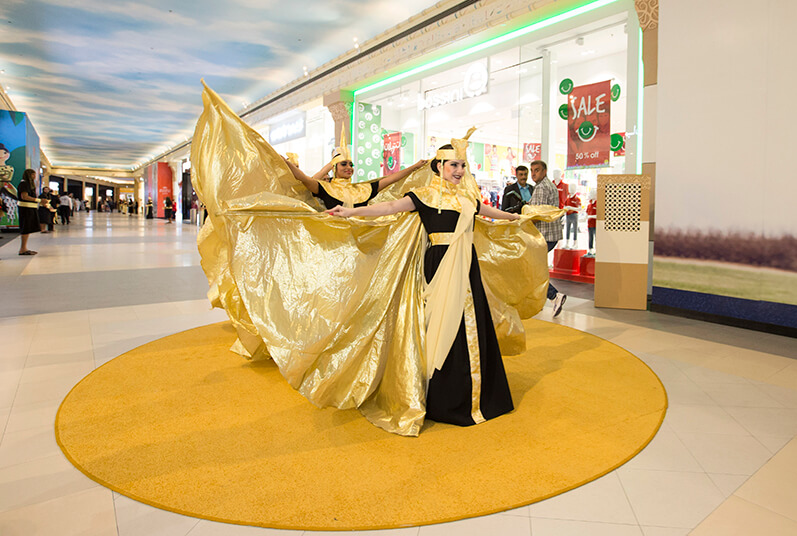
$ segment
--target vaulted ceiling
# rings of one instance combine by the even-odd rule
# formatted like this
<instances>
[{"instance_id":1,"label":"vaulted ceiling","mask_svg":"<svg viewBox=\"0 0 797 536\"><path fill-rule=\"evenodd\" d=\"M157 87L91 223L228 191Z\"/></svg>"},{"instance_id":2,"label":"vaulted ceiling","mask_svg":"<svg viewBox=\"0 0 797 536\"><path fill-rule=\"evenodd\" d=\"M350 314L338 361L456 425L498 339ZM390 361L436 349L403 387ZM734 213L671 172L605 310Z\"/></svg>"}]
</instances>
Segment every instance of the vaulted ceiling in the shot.
<instances>
[{"instance_id":1,"label":"vaulted ceiling","mask_svg":"<svg viewBox=\"0 0 797 536\"><path fill-rule=\"evenodd\" d=\"M319 66L352 49L357 39L360 44L435 4L434 0L200 0L144 1L108 0L1 0L0 13L0 83L17 109L27 113L40 138L43 151L54 166L70 166L133 169L191 135L201 108L201 77L237 110L261 98Z\"/></svg>"}]
</instances>

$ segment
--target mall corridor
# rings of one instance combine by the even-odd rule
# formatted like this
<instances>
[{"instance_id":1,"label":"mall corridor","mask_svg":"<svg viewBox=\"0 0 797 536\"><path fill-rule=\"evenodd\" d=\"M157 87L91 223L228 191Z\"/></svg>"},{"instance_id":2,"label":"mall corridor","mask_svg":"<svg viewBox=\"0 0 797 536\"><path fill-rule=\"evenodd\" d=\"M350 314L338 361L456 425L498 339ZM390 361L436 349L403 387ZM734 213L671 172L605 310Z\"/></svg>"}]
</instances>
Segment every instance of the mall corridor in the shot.
<instances>
[{"instance_id":1,"label":"mall corridor","mask_svg":"<svg viewBox=\"0 0 797 536\"><path fill-rule=\"evenodd\" d=\"M55 442L53 423L61 400L81 378L118 355L162 336L227 319L223 310L210 310L205 294L207 285L195 246L197 227L187 223L169 225L163 220L94 212L78 214L68 228L57 226L53 234L31 236L31 246L40 252L35 257L17 257L18 237L6 232L0 242L0 322L3 344L0 369L0 535L164 535L185 536L283 534L296 532L229 525L183 516L146 506L91 481L68 462ZM557 322L608 339L641 357L660 377L669 395L669 409L660 432L638 456L598 480L548 500L507 512L445 524L367 533L400 535L487 534L535 536L580 534L666 536L693 534L726 534L727 527L750 527L749 534L795 534L797 523L788 517L794 504L797 460L797 342L793 339L647 312L596 309L591 302L573 297ZM548 307L537 317L550 322Z\"/></svg>"}]
</instances>

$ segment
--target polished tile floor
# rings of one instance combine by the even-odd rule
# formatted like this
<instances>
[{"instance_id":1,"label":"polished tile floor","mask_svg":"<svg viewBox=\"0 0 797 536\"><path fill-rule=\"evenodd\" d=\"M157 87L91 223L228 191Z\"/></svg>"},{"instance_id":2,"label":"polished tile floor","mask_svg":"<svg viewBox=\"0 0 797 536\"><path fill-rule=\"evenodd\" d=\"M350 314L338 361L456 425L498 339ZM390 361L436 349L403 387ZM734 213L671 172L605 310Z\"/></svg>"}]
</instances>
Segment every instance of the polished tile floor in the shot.
<instances>
[{"instance_id":1,"label":"polished tile floor","mask_svg":"<svg viewBox=\"0 0 797 536\"><path fill-rule=\"evenodd\" d=\"M296 532L228 525L182 516L143 505L96 484L71 466L54 442L53 421L61 400L82 377L120 353L168 334L225 319L224 312L210 310L204 296L207 287L195 247L196 227L118 214L78 214L68 228L56 227L55 233L31 236L30 246L40 252L36 257L17 257L18 238L5 233L0 243L0 535L59 535L180 536L300 534ZM595 309L588 299L571 297L557 322L598 335L634 352L658 374L668 391L670 407L661 430L647 448L625 465L598 480L552 499L509 512L452 523L369 533L404 535L617 535L672 536L690 534L797 534L797 340L646 312ZM538 317L550 321L548 307Z\"/></svg>"}]
</instances>

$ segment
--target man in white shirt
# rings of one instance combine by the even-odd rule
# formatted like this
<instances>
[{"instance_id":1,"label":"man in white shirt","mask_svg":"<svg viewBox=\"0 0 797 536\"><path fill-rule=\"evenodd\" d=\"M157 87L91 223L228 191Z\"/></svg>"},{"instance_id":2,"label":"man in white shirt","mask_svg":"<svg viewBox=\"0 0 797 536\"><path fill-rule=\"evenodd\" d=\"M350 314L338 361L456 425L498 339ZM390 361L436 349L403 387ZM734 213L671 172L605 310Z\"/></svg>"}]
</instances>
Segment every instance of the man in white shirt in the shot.
<instances>
[{"instance_id":1,"label":"man in white shirt","mask_svg":"<svg viewBox=\"0 0 797 536\"><path fill-rule=\"evenodd\" d=\"M59 197L59 204L57 210L60 219L62 224L68 225L70 223L71 207L72 209L71 201L68 194L65 192Z\"/></svg>"}]
</instances>

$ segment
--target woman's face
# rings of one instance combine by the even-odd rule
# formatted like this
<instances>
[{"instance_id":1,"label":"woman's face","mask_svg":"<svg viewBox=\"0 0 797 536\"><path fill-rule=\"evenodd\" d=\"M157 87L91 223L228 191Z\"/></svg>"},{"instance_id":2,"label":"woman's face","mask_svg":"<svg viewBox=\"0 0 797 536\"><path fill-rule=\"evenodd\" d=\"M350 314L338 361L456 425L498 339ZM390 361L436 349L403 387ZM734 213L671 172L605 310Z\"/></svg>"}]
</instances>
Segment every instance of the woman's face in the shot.
<instances>
[{"instance_id":1,"label":"woman's face","mask_svg":"<svg viewBox=\"0 0 797 536\"><path fill-rule=\"evenodd\" d=\"M443 179L455 184L459 184L464 176L466 161L464 160L448 160L443 163Z\"/></svg>"},{"instance_id":2,"label":"woman's face","mask_svg":"<svg viewBox=\"0 0 797 536\"><path fill-rule=\"evenodd\" d=\"M349 161L342 161L336 164L336 169L335 176L339 178L350 179L354 172L354 166L353 162Z\"/></svg>"}]
</instances>

